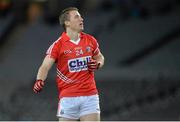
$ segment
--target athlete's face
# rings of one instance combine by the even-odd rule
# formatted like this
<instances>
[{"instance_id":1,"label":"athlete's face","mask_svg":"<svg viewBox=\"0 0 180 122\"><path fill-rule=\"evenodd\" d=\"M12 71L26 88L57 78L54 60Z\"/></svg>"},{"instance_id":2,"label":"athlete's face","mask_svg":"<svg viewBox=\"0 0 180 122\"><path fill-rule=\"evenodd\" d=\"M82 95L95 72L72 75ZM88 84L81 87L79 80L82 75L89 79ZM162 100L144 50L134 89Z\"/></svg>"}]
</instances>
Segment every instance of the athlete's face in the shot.
<instances>
[{"instance_id":1,"label":"athlete's face","mask_svg":"<svg viewBox=\"0 0 180 122\"><path fill-rule=\"evenodd\" d=\"M69 21L66 22L68 23L67 26L68 27L75 31L80 32L83 30L84 30L83 19L78 11L74 10L72 11L70 11L69 14Z\"/></svg>"}]
</instances>

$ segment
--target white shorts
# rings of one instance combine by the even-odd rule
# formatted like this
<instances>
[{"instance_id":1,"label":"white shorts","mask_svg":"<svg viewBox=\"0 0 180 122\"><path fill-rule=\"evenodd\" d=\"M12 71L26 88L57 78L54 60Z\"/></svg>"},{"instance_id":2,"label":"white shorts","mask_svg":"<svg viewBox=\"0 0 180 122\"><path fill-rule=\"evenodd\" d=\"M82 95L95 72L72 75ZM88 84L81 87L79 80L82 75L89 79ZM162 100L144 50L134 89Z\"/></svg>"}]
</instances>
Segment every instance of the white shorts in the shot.
<instances>
[{"instance_id":1,"label":"white shorts","mask_svg":"<svg viewBox=\"0 0 180 122\"><path fill-rule=\"evenodd\" d=\"M99 95L94 95L90 96L86 96L70 97L65 97L61 98L58 104L57 118L58 117L62 117L70 119L76 119L76 120L80 118L81 116L93 113L100 113L99 99Z\"/></svg>"}]
</instances>

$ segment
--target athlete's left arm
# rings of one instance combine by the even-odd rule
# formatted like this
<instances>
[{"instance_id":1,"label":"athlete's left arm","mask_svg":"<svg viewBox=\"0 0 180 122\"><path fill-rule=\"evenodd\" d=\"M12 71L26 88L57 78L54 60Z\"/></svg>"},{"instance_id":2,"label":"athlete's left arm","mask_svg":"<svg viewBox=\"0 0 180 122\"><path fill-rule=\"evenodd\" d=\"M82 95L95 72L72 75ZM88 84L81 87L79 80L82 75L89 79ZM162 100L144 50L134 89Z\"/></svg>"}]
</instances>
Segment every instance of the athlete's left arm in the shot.
<instances>
[{"instance_id":1,"label":"athlete's left arm","mask_svg":"<svg viewBox=\"0 0 180 122\"><path fill-rule=\"evenodd\" d=\"M93 59L97 61L97 64L99 64L99 67L97 68L102 68L104 64L104 60L105 60L103 55L99 50L99 53L97 55L93 56Z\"/></svg>"}]
</instances>

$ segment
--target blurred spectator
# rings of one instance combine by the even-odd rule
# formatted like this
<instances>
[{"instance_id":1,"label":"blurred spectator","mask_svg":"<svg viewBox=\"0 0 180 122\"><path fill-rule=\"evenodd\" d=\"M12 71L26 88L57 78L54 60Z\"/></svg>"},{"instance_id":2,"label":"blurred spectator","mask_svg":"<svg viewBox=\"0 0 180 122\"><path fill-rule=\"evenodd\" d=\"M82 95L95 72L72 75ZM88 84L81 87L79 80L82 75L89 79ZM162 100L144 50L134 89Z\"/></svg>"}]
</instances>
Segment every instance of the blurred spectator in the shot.
<instances>
[{"instance_id":1,"label":"blurred spectator","mask_svg":"<svg viewBox=\"0 0 180 122\"><path fill-rule=\"evenodd\" d=\"M15 14L16 18L17 21L21 23L26 21L28 4L29 4L30 0L13 0L13 13Z\"/></svg>"},{"instance_id":2,"label":"blurred spectator","mask_svg":"<svg viewBox=\"0 0 180 122\"><path fill-rule=\"evenodd\" d=\"M101 7L104 11L109 11L113 9L113 7L116 7L116 1L115 1L106 0L102 2Z\"/></svg>"},{"instance_id":3,"label":"blurred spectator","mask_svg":"<svg viewBox=\"0 0 180 122\"><path fill-rule=\"evenodd\" d=\"M113 10L113 9L118 11L119 13L118 18L122 18L120 19L124 20L128 18L129 18L131 11L132 4L132 0L105 0L102 5L103 6L101 6L103 10Z\"/></svg>"},{"instance_id":4,"label":"blurred spectator","mask_svg":"<svg viewBox=\"0 0 180 122\"><path fill-rule=\"evenodd\" d=\"M102 5L103 0L85 0L83 3L82 10L84 10L84 9L89 12L93 12L96 11L97 13L97 11L100 7L101 3Z\"/></svg>"},{"instance_id":5,"label":"blurred spectator","mask_svg":"<svg viewBox=\"0 0 180 122\"><path fill-rule=\"evenodd\" d=\"M145 19L148 17L148 12L146 8L142 6L141 1L139 0L132 0L131 11L131 15L135 17L139 17Z\"/></svg>"},{"instance_id":6,"label":"blurred spectator","mask_svg":"<svg viewBox=\"0 0 180 122\"><path fill-rule=\"evenodd\" d=\"M11 9L12 7L12 1L10 0L0 0L0 17L6 16Z\"/></svg>"},{"instance_id":7,"label":"blurred spectator","mask_svg":"<svg viewBox=\"0 0 180 122\"><path fill-rule=\"evenodd\" d=\"M64 8L72 6L73 8L73 6L78 7L79 5L78 6L79 1L77 0L67 0L69 1L65 0L48 0L45 5L44 11L45 17L45 19L48 23L53 24L59 23L59 17L60 13Z\"/></svg>"},{"instance_id":8,"label":"blurred spectator","mask_svg":"<svg viewBox=\"0 0 180 122\"><path fill-rule=\"evenodd\" d=\"M43 7L41 3L37 2L32 2L31 4L30 2L27 12L28 17L27 15L27 21L30 23L34 22L36 20L41 16L42 16L43 9L41 8Z\"/></svg>"},{"instance_id":9,"label":"blurred spectator","mask_svg":"<svg viewBox=\"0 0 180 122\"><path fill-rule=\"evenodd\" d=\"M140 17L144 18L147 17L148 13L146 9L146 8L143 7L140 0L118 0L120 1L114 0L115 5L118 7L119 12L120 14L120 18L121 16L122 20L125 20L132 16L135 17ZM118 6L116 5L120 5Z\"/></svg>"}]
</instances>

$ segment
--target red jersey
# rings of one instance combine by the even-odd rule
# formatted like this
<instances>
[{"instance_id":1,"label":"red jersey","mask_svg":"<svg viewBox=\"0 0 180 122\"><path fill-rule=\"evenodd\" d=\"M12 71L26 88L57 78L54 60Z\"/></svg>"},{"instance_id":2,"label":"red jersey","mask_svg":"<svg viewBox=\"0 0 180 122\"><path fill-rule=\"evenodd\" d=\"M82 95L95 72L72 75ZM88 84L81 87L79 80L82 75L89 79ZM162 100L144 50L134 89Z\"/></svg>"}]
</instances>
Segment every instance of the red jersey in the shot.
<instances>
[{"instance_id":1,"label":"red jersey","mask_svg":"<svg viewBox=\"0 0 180 122\"><path fill-rule=\"evenodd\" d=\"M99 47L96 39L90 35L81 32L80 34L80 38L79 43L76 44L72 42L68 36L65 32L63 32L59 39L52 44L49 48L46 54L55 59L57 67L57 76L56 80L59 93L59 98L64 97L80 96L84 96L93 95L98 93L95 82L94 77L94 73L89 71L87 66L87 62L89 62L91 58L99 53Z\"/></svg>"}]
</instances>

